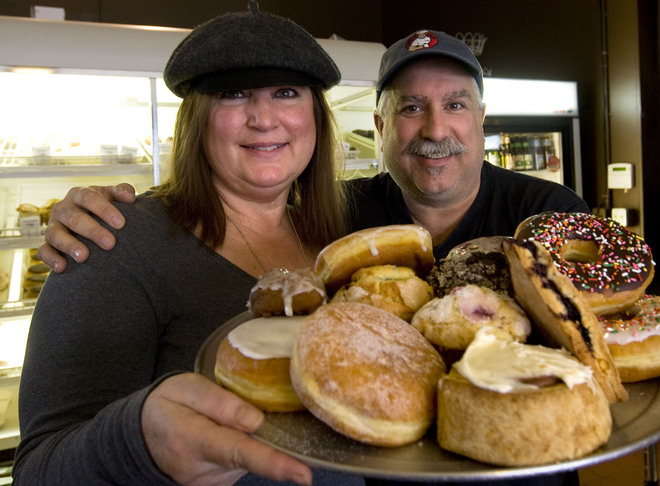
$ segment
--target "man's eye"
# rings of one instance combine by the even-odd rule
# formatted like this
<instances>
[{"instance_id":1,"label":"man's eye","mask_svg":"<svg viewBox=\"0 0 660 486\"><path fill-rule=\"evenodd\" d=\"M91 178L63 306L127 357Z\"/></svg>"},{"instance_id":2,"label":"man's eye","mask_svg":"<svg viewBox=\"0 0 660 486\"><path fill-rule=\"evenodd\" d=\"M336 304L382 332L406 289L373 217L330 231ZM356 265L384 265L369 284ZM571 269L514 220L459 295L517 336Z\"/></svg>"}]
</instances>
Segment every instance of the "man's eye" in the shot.
<instances>
[{"instance_id":1,"label":"man's eye","mask_svg":"<svg viewBox=\"0 0 660 486\"><path fill-rule=\"evenodd\" d=\"M401 106L400 112L403 113L415 113L421 110L421 108L417 105L406 105L402 107Z\"/></svg>"},{"instance_id":2,"label":"man's eye","mask_svg":"<svg viewBox=\"0 0 660 486\"><path fill-rule=\"evenodd\" d=\"M466 106L461 102L451 102L453 103L449 103L448 108L451 110L458 110L463 108Z\"/></svg>"}]
</instances>

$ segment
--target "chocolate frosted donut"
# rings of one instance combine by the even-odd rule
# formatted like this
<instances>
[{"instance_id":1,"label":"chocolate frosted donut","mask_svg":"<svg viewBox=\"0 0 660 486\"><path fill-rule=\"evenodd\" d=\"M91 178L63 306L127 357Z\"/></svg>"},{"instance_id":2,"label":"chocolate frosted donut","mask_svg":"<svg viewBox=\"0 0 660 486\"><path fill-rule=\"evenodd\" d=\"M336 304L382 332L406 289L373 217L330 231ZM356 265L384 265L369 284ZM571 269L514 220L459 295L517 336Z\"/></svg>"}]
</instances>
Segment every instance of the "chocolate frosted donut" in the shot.
<instances>
[{"instance_id":1,"label":"chocolate frosted donut","mask_svg":"<svg viewBox=\"0 0 660 486\"><path fill-rule=\"evenodd\" d=\"M643 239L615 221L607 218L600 218L584 213L569 213L547 212L526 219L519 225L515 234L515 239L522 240L533 239L540 242L549 252L561 272L568 277L583 295L588 305L594 313L601 315L611 314L622 311L631 306L644 294L654 275L654 264L650 248Z\"/></svg>"},{"instance_id":2,"label":"chocolate frosted donut","mask_svg":"<svg viewBox=\"0 0 660 486\"><path fill-rule=\"evenodd\" d=\"M499 293L512 295L510 275L507 261L501 243L508 237L500 236L477 238L463 243L453 248L444 259L439 259L427 279L433 288L436 297L442 297L450 293L454 288L471 284L487 288Z\"/></svg>"}]
</instances>

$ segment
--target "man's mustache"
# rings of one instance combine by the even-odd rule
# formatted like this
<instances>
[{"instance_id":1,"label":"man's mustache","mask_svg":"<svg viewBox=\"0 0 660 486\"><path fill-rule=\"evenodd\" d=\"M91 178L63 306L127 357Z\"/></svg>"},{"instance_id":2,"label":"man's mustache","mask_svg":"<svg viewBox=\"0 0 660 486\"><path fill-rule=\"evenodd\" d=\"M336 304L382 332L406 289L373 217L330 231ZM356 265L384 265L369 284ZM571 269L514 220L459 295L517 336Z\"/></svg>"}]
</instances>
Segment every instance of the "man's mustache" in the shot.
<instances>
[{"instance_id":1,"label":"man's mustache","mask_svg":"<svg viewBox=\"0 0 660 486\"><path fill-rule=\"evenodd\" d=\"M463 155L468 153L468 148L456 139L448 137L446 137L437 142L427 139L419 139L410 143L406 150L406 155L416 155L428 158L440 158L452 155Z\"/></svg>"}]
</instances>

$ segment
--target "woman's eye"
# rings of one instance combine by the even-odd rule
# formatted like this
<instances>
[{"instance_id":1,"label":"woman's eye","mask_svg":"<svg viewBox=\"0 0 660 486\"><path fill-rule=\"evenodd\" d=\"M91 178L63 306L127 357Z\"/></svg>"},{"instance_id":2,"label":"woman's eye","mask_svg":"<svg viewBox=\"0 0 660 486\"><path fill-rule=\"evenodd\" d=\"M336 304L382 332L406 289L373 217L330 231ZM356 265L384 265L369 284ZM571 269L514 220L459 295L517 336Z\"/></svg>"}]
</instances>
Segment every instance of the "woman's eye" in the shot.
<instances>
[{"instance_id":1,"label":"woman's eye","mask_svg":"<svg viewBox=\"0 0 660 486\"><path fill-rule=\"evenodd\" d=\"M218 93L218 97L222 99L235 99L243 97L245 95L242 91L238 90L233 90L235 91L223 91Z\"/></svg>"},{"instance_id":2,"label":"woman's eye","mask_svg":"<svg viewBox=\"0 0 660 486\"><path fill-rule=\"evenodd\" d=\"M297 96L298 94L296 90L292 88L286 87L288 88L282 88L277 90L275 94L276 97L285 98L292 98Z\"/></svg>"}]
</instances>

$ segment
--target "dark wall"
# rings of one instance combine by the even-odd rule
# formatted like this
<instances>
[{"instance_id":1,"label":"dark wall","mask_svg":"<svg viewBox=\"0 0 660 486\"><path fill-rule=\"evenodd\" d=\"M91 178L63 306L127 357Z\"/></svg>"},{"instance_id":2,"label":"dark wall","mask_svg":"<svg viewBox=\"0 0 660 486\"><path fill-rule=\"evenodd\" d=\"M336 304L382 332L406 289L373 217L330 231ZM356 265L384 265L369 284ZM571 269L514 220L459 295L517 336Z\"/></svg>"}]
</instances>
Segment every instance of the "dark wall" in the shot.
<instances>
[{"instance_id":1,"label":"dark wall","mask_svg":"<svg viewBox=\"0 0 660 486\"><path fill-rule=\"evenodd\" d=\"M19 16L30 17L30 5L36 5L64 8L67 20L191 28L217 15L230 11L243 11L247 9L248 0L187 0L183 2L174 0L4 0L0 4L0 15ZM323 1L287 0L259 0L259 5L262 10L288 17L300 24L316 37L325 38L335 34L351 40L381 42L381 0L341 0Z\"/></svg>"},{"instance_id":2,"label":"dark wall","mask_svg":"<svg viewBox=\"0 0 660 486\"><path fill-rule=\"evenodd\" d=\"M316 37L323 38L335 34L350 40L383 42L386 46L419 28L443 30L451 34L459 32L479 32L488 36L480 62L493 76L502 77L571 80L578 81L585 200L595 207L605 192L605 167L602 114L602 58L600 0L497 0L472 0L468 1L444 0L416 3L405 0L334 0L330 1L260 0L261 9L289 17L305 27ZM182 2L170 0L6 0L0 3L0 15L30 16L30 4L64 7L67 20L154 25L190 28L222 12L246 10L248 0L189 0Z\"/></svg>"},{"instance_id":3,"label":"dark wall","mask_svg":"<svg viewBox=\"0 0 660 486\"><path fill-rule=\"evenodd\" d=\"M642 147L643 169L643 203L645 210L644 238L657 255L660 251L660 228L657 217L657 210L658 206L657 197L660 192L660 164L658 160L660 152L660 120L658 115L660 111L660 95L658 87L660 87L660 10L657 0L639 0L638 9L640 33L639 37L640 51L640 64L643 68L640 73L642 108ZM660 278L655 278L652 286L647 290L651 293L660 294Z\"/></svg>"}]
</instances>

